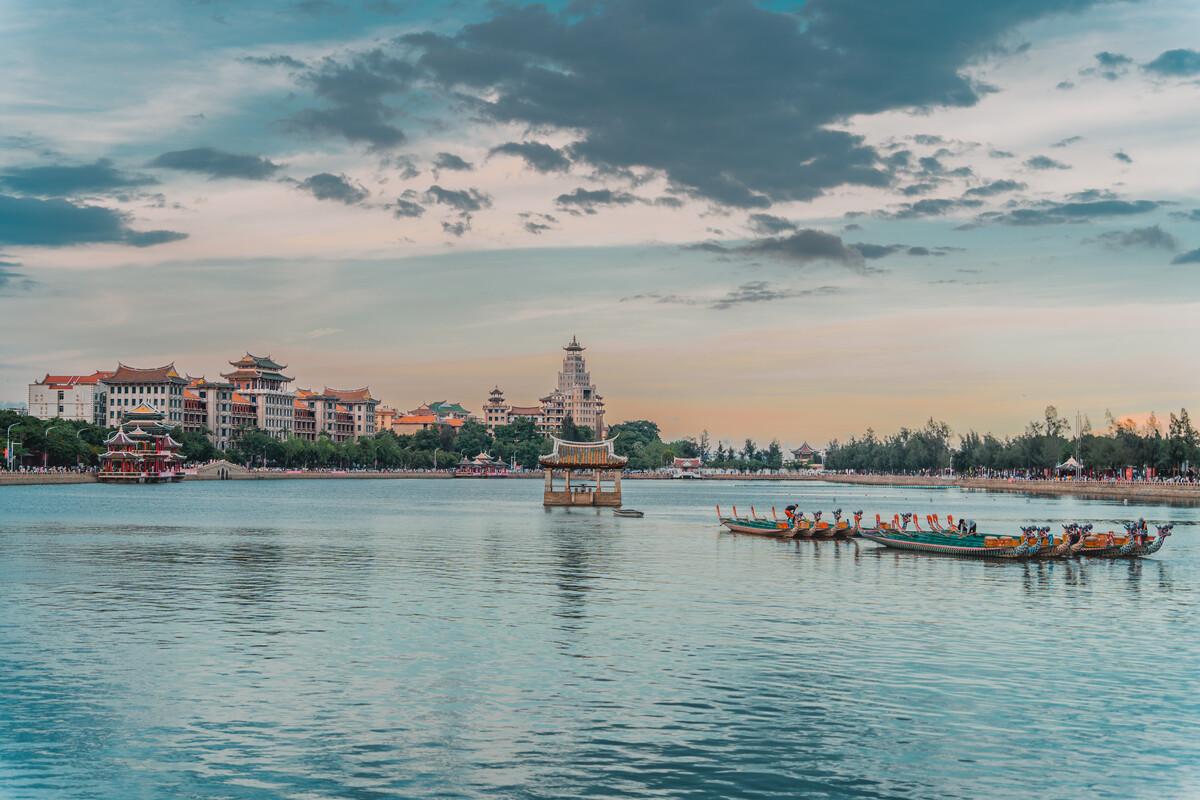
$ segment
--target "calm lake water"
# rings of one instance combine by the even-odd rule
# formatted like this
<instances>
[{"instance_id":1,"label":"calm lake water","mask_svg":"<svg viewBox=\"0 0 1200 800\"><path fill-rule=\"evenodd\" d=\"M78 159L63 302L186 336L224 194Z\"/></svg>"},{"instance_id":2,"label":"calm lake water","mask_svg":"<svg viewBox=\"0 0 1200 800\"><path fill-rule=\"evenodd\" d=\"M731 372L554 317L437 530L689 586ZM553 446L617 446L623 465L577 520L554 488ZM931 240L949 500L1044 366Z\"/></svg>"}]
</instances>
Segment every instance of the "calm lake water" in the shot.
<instances>
[{"instance_id":1,"label":"calm lake water","mask_svg":"<svg viewBox=\"0 0 1200 800\"><path fill-rule=\"evenodd\" d=\"M92 485L0 488L0 798L355 798L1096 797L1200 797L1200 638L1196 616L1200 570L1200 510L943 490L709 482L626 482L626 503L647 512L644 520L614 518L609 511L541 509L541 481L368 481L199 482L141 488ZM1181 523L1159 556L1140 562L981 563L883 551L870 543L781 542L719 533L712 505L768 508L799 499L805 508L968 514L987 527L1084 519L1106 523L1138 516Z\"/></svg>"}]
</instances>

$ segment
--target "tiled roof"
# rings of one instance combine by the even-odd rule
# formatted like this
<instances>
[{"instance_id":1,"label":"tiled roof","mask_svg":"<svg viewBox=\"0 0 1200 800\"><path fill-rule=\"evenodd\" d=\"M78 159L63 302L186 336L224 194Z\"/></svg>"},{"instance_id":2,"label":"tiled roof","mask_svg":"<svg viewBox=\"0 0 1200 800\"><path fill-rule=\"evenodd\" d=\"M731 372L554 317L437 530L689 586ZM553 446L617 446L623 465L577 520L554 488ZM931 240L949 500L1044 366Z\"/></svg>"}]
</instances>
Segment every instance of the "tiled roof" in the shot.
<instances>
[{"instance_id":1,"label":"tiled roof","mask_svg":"<svg viewBox=\"0 0 1200 800\"><path fill-rule=\"evenodd\" d=\"M432 425L437 423L437 416L430 414L428 415L404 415L396 418L393 424L427 424Z\"/></svg>"},{"instance_id":2,"label":"tiled roof","mask_svg":"<svg viewBox=\"0 0 1200 800\"><path fill-rule=\"evenodd\" d=\"M165 366L147 369L131 367L119 363L116 371L100 380L107 384L148 383L186 383L185 379L178 374L173 362Z\"/></svg>"},{"instance_id":3,"label":"tiled roof","mask_svg":"<svg viewBox=\"0 0 1200 800\"><path fill-rule=\"evenodd\" d=\"M39 383L45 385L53 385L61 387L68 387L78 385L94 385L100 381L112 375L113 371L105 371L99 370L89 375L52 375L48 373L45 376Z\"/></svg>"},{"instance_id":4,"label":"tiled roof","mask_svg":"<svg viewBox=\"0 0 1200 800\"><path fill-rule=\"evenodd\" d=\"M540 416L542 412L542 408L539 406L528 407L518 406L509 406L509 414L517 416Z\"/></svg>"},{"instance_id":5,"label":"tiled roof","mask_svg":"<svg viewBox=\"0 0 1200 800\"><path fill-rule=\"evenodd\" d=\"M287 368L287 365L273 361L269 355L265 357L261 357L246 353L240 360L228 362L233 366L240 368L258 369L272 371L279 371Z\"/></svg>"},{"instance_id":6,"label":"tiled roof","mask_svg":"<svg viewBox=\"0 0 1200 800\"><path fill-rule=\"evenodd\" d=\"M364 387L357 389L333 389L325 386L324 393L333 396L342 401L353 403L371 401L376 400L370 394L369 387Z\"/></svg>"},{"instance_id":7,"label":"tiled roof","mask_svg":"<svg viewBox=\"0 0 1200 800\"><path fill-rule=\"evenodd\" d=\"M552 454L540 457L539 461L542 465L552 467L605 468L613 469L623 467L627 462L627 457L616 455L612 439L596 442L569 442L555 437Z\"/></svg>"}]
</instances>

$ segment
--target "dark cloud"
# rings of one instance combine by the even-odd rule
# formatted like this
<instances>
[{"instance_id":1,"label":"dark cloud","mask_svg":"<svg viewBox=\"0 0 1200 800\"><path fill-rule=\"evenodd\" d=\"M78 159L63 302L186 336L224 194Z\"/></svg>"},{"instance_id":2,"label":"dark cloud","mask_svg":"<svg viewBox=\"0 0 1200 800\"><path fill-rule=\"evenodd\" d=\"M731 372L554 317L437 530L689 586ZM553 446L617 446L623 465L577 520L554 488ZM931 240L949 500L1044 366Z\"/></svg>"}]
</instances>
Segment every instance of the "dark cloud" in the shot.
<instances>
[{"instance_id":1,"label":"dark cloud","mask_svg":"<svg viewBox=\"0 0 1200 800\"><path fill-rule=\"evenodd\" d=\"M1157 225L1140 228L1136 228L1125 231L1110 231L1099 234L1094 240L1112 249L1146 248L1176 251L1179 247L1178 241L1174 236Z\"/></svg>"},{"instance_id":2,"label":"dark cloud","mask_svg":"<svg viewBox=\"0 0 1200 800\"><path fill-rule=\"evenodd\" d=\"M394 216L398 218L414 218L421 217L425 212L425 207L414 201L402 198L398 198L395 202L389 206Z\"/></svg>"},{"instance_id":3,"label":"dark cloud","mask_svg":"<svg viewBox=\"0 0 1200 800\"><path fill-rule=\"evenodd\" d=\"M1160 75L1171 77L1188 77L1200 74L1200 51L1188 49L1172 49L1164 52L1147 64L1143 65L1144 70Z\"/></svg>"},{"instance_id":4,"label":"dark cloud","mask_svg":"<svg viewBox=\"0 0 1200 800\"><path fill-rule=\"evenodd\" d=\"M937 184L929 182L921 182L906 186L901 189L901 194L905 196L918 196L929 192L937 188Z\"/></svg>"},{"instance_id":5,"label":"dark cloud","mask_svg":"<svg viewBox=\"0 0 1200 800\"><path fill-rule=\"evenodd\" d=\"M150 162L148 166L201 173L212 179L239 178L250 180L264 180L272 177L282 166L260 156L229 153L209 147L202 147L163 153Z\"/></svg>"},{"instance_id":6,"label":"dark cloud","mask_svg":"<svg viewBox=\"0 0 1200 800\"><path fill-rule=\"evenodd\" d=\"M45 199L0 195L0 244L55 247L97 243L117 243L140 247L145 247L186 238L187 234L173 231L135 231L130 228L128 216L109 208L87 205L78 205L62 199Z\"/></svg>"},{"instance_id":7,"label":"dark cloud","mask_svg":"<svg viewBox=\"0 0 1200 800\"><path fill-rule=\"evenodd\" d=\"M446 189L438 185L431 185L426 193L427 201L448 206L461 214L466 215L491 207L492 201L490 195L473 188L462 190L454 190Z\"/></svg>"},{"instance_id":8,"label":"dark cloud","mask_svg":"<svg viewBox=\"0 0 1200 800\"><path fill-rule=\"evenodd\" d=\"M238 60L243 62L260 66L274 67L279 66L287 67L293 69L305 69L307 65L303 62L290 56L282 54L276 54L269 56L245 56Z\"/></svg>"},{"instance_id":9,"label":"dark cloud","mask_svg":"<svg viewBox=\"0 0 1200 800\"><path fill-rule=\"evenodd\" d=\"M1083 141L1084 136L1074 135L1060 140L1050 145L1053 148L1064 148L1081 141Z\"/></svg>"},{"instance_id":10,"label":"dark cloud","mask_svg":"<svg viewBox=\"0 0 1200 800\"><path fill-rule=\"evenodd\" d=\"M109 159L101 159L91 164L79 165L51 165L21 168L9 168L0 174L0 187L19 193L46 197L67 196L83 193L107 193L155 184L156 180L150 176L124 172L115 168Z\"/></svg>"},{"instance_id":11,"label":"dark cloud","mask_svg":"<svg viewBox=\"0 0 1200 800\"><path fill-rule=\"evenodd\" d=\"M1002 212L989 212L979 215L978 220L982 222L1022 226L1031 226L1053 224L1078 223L1100 218L1123 217L1151 212L1160 207L1161 203L1147 200L1131 201L1109 199L1086 202L1051 203L1035 207L1020 208Z\"/></svg>"},{"instance_id":12,"label":"dark cloud","mask_svg":"<svg viewBox=\"0 0 1200 800\"><path fill-rule=\"evenodd\" d=\"M627 192L606 189L592 190L578 188L571 193L559 195L555 201L560 208L576 213L595 214L599 206L623 206L641 202L641 199Z\"/></svg>"},{"instance_id":13,"label":"dark cloud","mask_svg":"<svg viewBox=\"0 0 1200 800\"><path fill-rule=\"evenodd\" d=\"M967 189L963 196L984 197L988 197L1003 193L1022 190L1026 188L1026 184L1021 182L1007 179L1000 179L978 186Z\"/></svg>"},{"instance_id":14,"label":"dark cloud","mask_svg":"<svg viewBox=\"0 0 1200 800\"><path fill-rule=\"evenodd\" d=\"M1113 191L1106 189L1096 189L1092 188L1070 193L1066 196L1068 200L1076 202L1090 202L1098 200L1111 200L1118 199L1118 195Z\"/></svg>"},{"instance_id":15,"label":"dark cloud","mask_svg":"<svg viewBox=\"0 0 1200 800\"><path fill-rule=\"evenodd\" d=\"M653 205L673 209L678 209L684 207L684 202L679 198L671 196L661 196L653 199Z\"/></svg>"},{"instance_id":16,"label":"dark cloud","mask_svg":"<svg viewBox=\"0 0 1200 800\"><path fill-rule=\"evenodd\" d=\"M400 180L410 180L420 175L421 173L413 159L407 156L386 156L380 160L380 169L389 169L393 168L398 170Z\"/></svg>"},{"instance_id":17,"label":"dark cloud","mask_svg":"<svg viewBox=\"0 0 1200 800\"><path fill-rule=\"evenodd\" d=\"M980 200L968 198L929 198L910 203L901 204L896 211L883 213L882 215L898 219L908 219L931 216L940 216L956 210L967 208L976 208L984 204Z\"/></svg>"},{"instance_id":18,"label":"dark cloud","mask_svg":"<svg viewBox=\"0 0 1200 800\"><path fill-rule=\"evenodd\" d=\"M1187 264L1200 263L1200 248L1199 248L1183 253L1177 256L1172 260L1171 264Z\"/></svg>"},{"instance_id":19,"label":"dark cloud","mask_svg":"<svg viewBox=\"0 0 1200 800\"><path fill-rule=\"evenodd\" d=\"M1123 54L1106 51L1102 51L1095 54L1095 58L1101 66L1111 68L1131 64L1133 59Z\"/></svg>"},{"instance_id":20,"label":"dark cloud","mask_svg":"<svg viewBox=\"0 0 1200 800\"><path fill-rule=\"evenodd\" d=\"M1056 89L1061 90L1070 90L1075 88L1075 83L1071 81L1067 80L1063 80L1056 84Z\"/></svg>"},{"instance_id":21,"label":"dark cloud","mask_svg":"<svg viewBox=\"0 0 1200 800\"><path fill-rule=\"evenodd\" d=\"M0 296L4 296L32 290L38 284L24 273L17 271L21 266L19 262L0 261Z\"/></svg>"},{"instance_id":22,"label":"dark cloud","mask_svg":"<svg viewBox=\"0 0 1200 800\"><path fill-rule=\"evenodd\" d=\"M1095 54L1096 66L1085 68L1079 71L1081 75L1090 76L1098 76L1111 81L1115 81L1127 73L1132 62L1131 58L1123 54L1106 51L1102 51Z\"/></svg>"},{"instance_id":23,"label":"dark cloud","mask_svg":"<svg viewBox=\"0 0 1200 800\"><path fill-rule=\"evenodd\" d=\"M439 152L436 156L433 163L434 168L442 170L457 171L470 171L474 169L474 165L455 154L447 152Z\"/></svg>"},{"instance_id":24,"label":"dark cloud","mask_svg":"<svg viewBox=\"0 0 1200 800\"><path fill-rule=\"evenodd\" d=\"M954 168L948 168L935 156L928 156L917 159L921 174L929 176L950 177L968 177L973 174L971 169L965 166Z\"/></svg>"},{"instance_id":25,"label":"dark cloud","mask_svg":"<svg viewBox=\"0 0 1200 800\"><path fill-rule=\"evenodd\" d=\"M757 233L761 235L774 235L797 230L797 224L781 217L763 213L756 213L749 216L749 226Z\"/></svg>"},{"instance_id":26,"label":"dark cloud","mask_svg":"<svg viewBox=\"0 0 1200 800\"><path fill-rule=\"evenodd\" d=\"M774 258L782 261L802 264L817 261L829 261L853 267L862 267L863 255L856 247L847 246L839 236L813 229L802 229L788 235L758 239L742 244L734 245L712 242L692 246L693 248L720 254Z\"/></svg>"},{"instance_id":27,"label":"dark cloud","mask_svg":"<svg viewBox=\"0 0 1200 800\"><path fill-rule=\"evenodd\" d=\"M309 192L317 199L338 201L348 205L359 204L369 196L369 192L363 187L345 175L336 175L329 173L320 173L307 178L299 184L299 188Z\"/></svg>"},{"instance_id":28,"label":"dark cloud","mask_svg":"<svg viewBox=\"0 0 1200 800\"><path fill-rule=\"evenodd\" d=\"M517 215L523 220L523 228L528 232L532 234L537 235L553 229L554 225L558 224L558 220L555 216L538 212L522 212Z\"/></svg>"},{"instance_id":29,"label":"dark cloud","mask_svg":"<svg viewBox=\"0 0 1200 800\"><path fill-rule=\"evenodd\" d=\"M469 219L461 219L458 221L444 221L440 224L444 232L456 237L462 237L466 232L470 230L470 223Z\"/></svg>"},{"instance_id":30,"label":"dark cloud","mask_svg":"<svg viewBox=\"0 0 1200 800\"><path fill-rule=\"evenodd\" d=\"M418 54L418 64L435 82L462 95L478 114L496 121L579 133L569 154L607 172L647 169L663 173L678 188L724 205L750 208L815 197L842 184L884 186L892 180L875 151L859 137L836 127L849 117L892 110L974 105L988 89L963 71L1017 26L1047 14L1087 7L1090 0L1022 0L986 4L933 0L921 6L865 0L814 0L797 9L776 12L750 0L614 0L568 3L558 12L539 5L502 6L489 21L465 26L453 36L428 32L402 38Z\"/></svg>"},{"instance_id":31,"label":"dark cloud","mask_svg":"<svg viewBox=\"0 0 1200 800\"><path fill-rule=\"evenodd\" d=\"M1049 170L1053 169L1060 170L1064 170L1071 169L1070 165L1064 163L1043 155L1037 155L1027 159L1023 163L1027 168L1035 170Z\"/></svg>"},{"instance_id":32,"label":"dark cloud","mask_svg":"<svg viewBox=\"0 0 1200 800\"><path fill-rule=\"evenodd\" d=\"M509 142L493 148L488 155L499 154L516 156L522 158L529 167L541 173L566 171L571 165L570 161L562 151L542 142L530 141L526 142Z\"/></svg>"},{"instance_id":33,"label":"dark cloud","mask_svg":"<svg viewBox=\"0 0 1200 800\"><path fill-rule=\"evenodd\" d=\"M1194 222L1200 222L1200 208L1199 208L1188 211L1178 211L1169 213L1171 217L1185 221Z\"/></svg>"},{"instance_id":34,"label":"dark cloud","mask_svg":"<svg viewBox=\"0 0 1200 800\"><path fill-rule=\"evenodd\" d=\"M302 110L290 118L292 128L315 134L335 136L357 143L365 143L373 150L385 150L401 145L406 139L404 132L391 122L398 112L384 102L386 97L400 93L411 87L416 72L409 62L385 54L380 48L357 55L346 63L330 58L304 73L301 80L319 97L328 103L328 107Z\"/></svg>"},{"instance_id":35,"label":"dark cloud","mask_svg":"<svg viewBox=\"0 0 1200 800\"><path fill-rule=\"evenodd\" d=\"M865 243L855 243L848 246L859 251L863 257L869 260L877 260L895 254L903 254L916 257L940 257L959 248L914 246L899 244L882 245Z\"/></svg>"},{"instance_id":36,"label":"dark cloud","mask_svg":"<svg viewBox=\"0 0 1200 800\"><path fill-rule=\"evenodd\" d=\"M1123 151L1118 151L1113 154L1113 158L1124 163L1128 164L1133 163L1133 159L1128 154Z\"/></svg>"},{"instance_id":37,"label":"dark cloud","mask_svg":"<svg viewBox=\"0 0 1200 800\"><path fill-rule=\"evenodd\" d=\"M927 134L918 134L912 137L913 141L918 144L932 146L946 143L946 140L942 136Z\"/></svg>"},{"instance_id":38,"label":"dark cloud","mask_svg":"<svg viewBox=\"0 0 1200 800\"><path fill-rule=\"evenodd\" d=\"M1015 154L1009 151L995 149L989 150L989 156L993 158L1004 159L1015 157Z\"/></svg>"}]
</instances>

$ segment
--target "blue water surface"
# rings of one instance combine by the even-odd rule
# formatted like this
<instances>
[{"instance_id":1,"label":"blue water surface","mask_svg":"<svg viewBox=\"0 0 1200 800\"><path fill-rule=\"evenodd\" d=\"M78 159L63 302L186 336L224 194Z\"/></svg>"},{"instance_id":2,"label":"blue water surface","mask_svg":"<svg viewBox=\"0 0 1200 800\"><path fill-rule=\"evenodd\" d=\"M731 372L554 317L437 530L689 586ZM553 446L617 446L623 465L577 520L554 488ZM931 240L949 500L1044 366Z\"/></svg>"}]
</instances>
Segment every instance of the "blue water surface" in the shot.
<instances>
[{"instance_id":1,"label":"blue water surface","mask_svg":"<svg viewBox=\"0 0 1200 800\"><path fill-rule=\"evenodd\" d=\"M541 481L332 480L192 483L164 486L41 486L0 488L0 798L569 798L963 798L1192 797L1200 794L1200 637L1195 615L1200 558L1200 509L972 492L798 484L627 481L626 504L646 511L645 519L615 519L609 511L540 508ZM1133 516L1180 523L1166 548L1147 561L984 563L885 551L868 542L783 542L718 532L713 504L767 513L797 499L806 508L968 515L988 530L1082 519L1108 527Z\"/></svg>"}]
</instances>

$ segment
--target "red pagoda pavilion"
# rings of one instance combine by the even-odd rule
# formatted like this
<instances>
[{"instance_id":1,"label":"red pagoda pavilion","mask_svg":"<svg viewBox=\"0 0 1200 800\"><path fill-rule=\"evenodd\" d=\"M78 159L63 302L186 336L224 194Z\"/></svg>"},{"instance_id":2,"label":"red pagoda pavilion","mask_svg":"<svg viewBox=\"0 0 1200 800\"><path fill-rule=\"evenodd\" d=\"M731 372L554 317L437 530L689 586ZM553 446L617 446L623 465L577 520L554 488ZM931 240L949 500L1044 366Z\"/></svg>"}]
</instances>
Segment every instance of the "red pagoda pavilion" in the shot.
<instances>
[{"instance_id":1,"label":"red pagoda pavilion","mask_svg":"<svg viewBox=\"0 0 1200 800\"><path fill-rule=\"evenodd\" d=\"M179 452L181 445L170 436L174 427L163 423L164 414L146 404L141 404L124 414L122 425L104 442L108 449L100 455L100 469L96 478L101 482L126 483L157 483L182 481L184 475L181 468L183 457Z\"/></svg>"}]
</instances>

